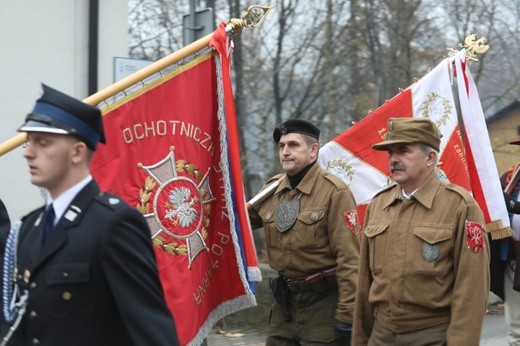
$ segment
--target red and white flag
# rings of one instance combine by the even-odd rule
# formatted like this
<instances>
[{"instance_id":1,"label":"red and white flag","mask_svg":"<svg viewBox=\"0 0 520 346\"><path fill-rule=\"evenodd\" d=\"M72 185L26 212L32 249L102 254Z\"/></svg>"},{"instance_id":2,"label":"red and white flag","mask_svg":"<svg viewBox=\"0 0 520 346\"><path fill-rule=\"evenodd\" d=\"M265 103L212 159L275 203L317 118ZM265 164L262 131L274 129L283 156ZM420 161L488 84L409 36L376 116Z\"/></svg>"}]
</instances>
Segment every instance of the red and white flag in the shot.
<instances>
[{"instance_id":1,"label":"red and white flag","mask_svg":"<svg viewBox=\"0 0 520 346\"><path fill-rule=\"evenodd\" d=\"M501 239L512 235L507 210L505 206L499 175L496 166L481 104L476 86L466 62L465 51L460 51L455 55L454 60L461 114L464 127L464 139L472 191L484 214L487 230L491 233L492 239Z\"/></svg>"},{"instance_id":2,"label":"red and white flag","mask_svg":"<svg viewBox=\"0 0 520 346\"><path fill-rule=\"evenodd\" d=\"M350 187L358 204L361 221L364 221L364 213L367 205L375 194L392 183L391 176L388 165L388 153L371 149L372 145L381 141L387 130L387 120L392 117L425 117L434 121L442 133L439 162L436 171L440 177L472 191L476 183L468 170L474 168L468 165L466 148L463 143L452 86L454 73L453 68L455 56L444 60L425 76L371 113L327 144L320 150L319 161L320 165L343 179ZM494 192L493 200L497 208L505 210L497 172L495 167L498 187L494 186L489 189ZM494 214L498 219L485 219L489 223L495 222L502 228L509 228L509 220L506 215ZM474 139L489 138L482 113L479 122L485 125L479 126L480 134ZM485 165L488 169L486 179L481 174L478 181L480 185L488 184L488 179L494 179L489 165ZM494 165L490 145L483 144L479 148L479 153L483 151L491 153L490 163ZM472 104L480 103L476 94L472 94ZM487 202L475 197L480 206ZM489 156L482 156L482 160L489 160ZM475 135L471 132L466 132L467 136ZM469 70L464 72L469 75ZM500 199L496 198L500 194Z\"/></svg>"},{"instance_id":3,"label":"red and white flag","mask_svg":"<svg viewBox=\"0 0 520 346\"><path fill-rule=\"evenodd\" d=\"M150 227L161 281L168 305L175 318L181 345L200 345L219 319L231 313L257 305L250 287L252 276L259 275L245 205L238 155L238 147L229 68L230 42L225 32L223 24L214 34L211 46L184 60L188 62L162 75L159 79L131 94L104 110L103 124L108 144L99 146L91 163L92 174L103 189L117 194L142 212Z\"/></svg>"}]
</instances>

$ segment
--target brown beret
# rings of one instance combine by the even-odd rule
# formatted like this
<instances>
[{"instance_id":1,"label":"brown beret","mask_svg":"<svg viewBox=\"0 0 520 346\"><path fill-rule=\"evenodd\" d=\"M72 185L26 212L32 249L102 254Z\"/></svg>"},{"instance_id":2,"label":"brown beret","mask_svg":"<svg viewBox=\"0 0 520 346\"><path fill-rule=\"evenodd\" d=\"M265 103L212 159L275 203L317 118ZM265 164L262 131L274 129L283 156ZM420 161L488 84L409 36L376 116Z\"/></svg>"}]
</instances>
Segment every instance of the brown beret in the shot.
<instances>
[{"instance_id":1,"label":"brown beret","mask_svg":"<svg viewBox=\"0 0 520 346\"><path fill-rule=\"evenodd\" d=\"M426 118L390 118L388 121L388 132L385 134L384 141L371 146L375 150L379 150L383 151L388 149L388 146L396 144L400 144L423 143L433 148L438 151L440 150L440 141L442 136L437 126L430 120Z\"/></svg>"},{"instance_id":2,"label":"brown beret","mask_svg":"<svg viewBox=\"0 0 520 346\"><path fill-rule=\"evenodd\" d=\"M320 129L311 123L303 119L291 118L280 124L276 126L273 132L273 137L275 142L278 143L280 140L281 135L284 135L288 133L298 133L310 136L318 140L319 141Z\"/></svg>"}]
</instances>

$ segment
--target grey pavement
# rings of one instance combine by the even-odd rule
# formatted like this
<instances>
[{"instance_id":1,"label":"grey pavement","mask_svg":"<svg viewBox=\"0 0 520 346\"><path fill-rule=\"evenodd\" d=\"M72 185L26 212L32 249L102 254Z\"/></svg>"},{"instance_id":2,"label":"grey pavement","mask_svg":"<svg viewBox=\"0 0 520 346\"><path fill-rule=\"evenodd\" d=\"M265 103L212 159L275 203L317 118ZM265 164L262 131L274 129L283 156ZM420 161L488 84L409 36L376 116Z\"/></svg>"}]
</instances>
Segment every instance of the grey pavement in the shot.
<instances>
[{"instance_id":1,"label":"grey pavement","mask_svg":"<svg viewBox=\"0 0 520 346\"><path fill-rule=\"evenodd\" d=\"M266 265L260 265L264 279L260 282L256 283L256 289L255 296L257 300L257 306L252 308L246 309L230 315L225 318L226 325L222 328L218 327L214 329L207 339L207 346L226 346L239 345L256 346L265 345L267 330L267 323L270 307L274 301L271 291L267 283L267 278L275 273ZM507 346L507 328L504 317L504 309L501 300L490 292L488 311L486 315L481 336L481 341L480 346Z\"/></svg>"},{"instance_id":2,"label":"grey pavement","mask_svg":"<svg viewBox=\"0 0 520 346\"><path fill-rule=\"evenodd\" d=\"M233 345L256 346L265 345L266 336L266 332L265 328L263 329L243 327L236 327L229 325L223 329L215 329L208 337L208 346L226 346ZM480 346L508 346L506 337L507 333L507 329L504 318L502 303L491 306L485 319L483 329L481 335L481 341Z\"/></svg>"},{"instance_id":3,"label":"grey pavement","mask_svg":"<svg viewBox=\"0 0 520 346\"><path fill-rule=\"evenodd\" d=\"M481 339L480 346L508 346L507 337L507 328L505 320L504 315L503 305L499 303L490 307L485 319L483 329L481 335Z\"/></svg>"},{"instance_id":4,"label":"grey pavement","mask_svg":"<svg viewBox=\"0 0 520 346\"><path fill-rule=\"evenodd\" d=\"M266 335L266 330L247 329L225 328L224 332L223 330L215 330L208 336L207 341L208 346L226 346L230 345L257 346L265 345Z\"/></svg>"}]
</instances>

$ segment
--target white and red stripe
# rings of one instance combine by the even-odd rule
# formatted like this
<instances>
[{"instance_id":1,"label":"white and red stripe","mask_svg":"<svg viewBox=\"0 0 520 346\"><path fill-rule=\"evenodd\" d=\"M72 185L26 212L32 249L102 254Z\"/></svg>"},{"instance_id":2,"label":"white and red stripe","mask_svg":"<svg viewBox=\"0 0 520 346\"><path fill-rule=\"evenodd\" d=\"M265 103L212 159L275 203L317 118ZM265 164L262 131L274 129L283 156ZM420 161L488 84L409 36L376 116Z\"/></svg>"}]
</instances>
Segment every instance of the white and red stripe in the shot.
<instances>
[{"instance_id":1,"label":"white and red stripe","mask_svg":"<svg viewBox=\"0 0 520 346\"><path fill-rule=\"evenodd\" d=\"M501 189L484 118L474 83L468 69L456 68L465 72L456 77L466 76L466 84L458 80L459 94L466 133L465 142L471 146L466 148L463 143L452 86L453 67L463 52L454 57L446 58L431 71L423 77L327 144L320 150L319 161L320 165L340 177L349 185L358 203L360 219L364 220L364 210L374 195L391 183L386 152L372 150L370 146L381 141L387 130L387 120L392 117L427 117L436 123L442 134L440 149L440 158L437 171L440 176L473 192L477 201L487 215L486 222L498 224L502 227L509 227L509 221L503 200ZM478 152L480 157L468 156L468 152Z\"/></svg>"},{"instance_id":2,"label":"white and red stripe","mask_svg":"<svg viewBox=\"0 0 520 346\"><path fill-rule=\"evenodd\" d=\"M498 172L496 166L481 104L476 86L466 62L464 51L459 51L454 58L458 90L462 121L465 129L466 157L468 163L471 186L474 197L483 211L488 230L494 239L503 238L512 234L508 215L505 205Z\"/></svg>"}]
</instances>

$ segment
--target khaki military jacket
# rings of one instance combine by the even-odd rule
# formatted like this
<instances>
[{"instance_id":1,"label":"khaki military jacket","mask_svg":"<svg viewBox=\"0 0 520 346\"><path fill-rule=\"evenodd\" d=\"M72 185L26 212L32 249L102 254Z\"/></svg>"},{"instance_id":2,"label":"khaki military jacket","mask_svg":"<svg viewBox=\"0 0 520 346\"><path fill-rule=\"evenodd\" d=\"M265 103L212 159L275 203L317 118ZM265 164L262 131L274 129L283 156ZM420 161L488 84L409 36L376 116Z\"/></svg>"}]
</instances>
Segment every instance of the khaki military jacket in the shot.
<instances>
[{"instance_id":1,"label":"khaki military jacket","mask_svg":"<svg viewBox=\"0 0 520 346\"><path fill-rule=\"evenodd\" d=\"M358 224L356 203L351 192L344 182L315 164L295 189L291 189L286 177L274 193L253 210L250 214L252 224L257 227L264 226L269 265L281 274L291 279L298 280L331 268L337 267L337 276L339 291L339 299L335 318L345 322L352 323L358 268L360 226ZM294 200L300 198L300 211L294 225L283 233L278 231L274 222L276 209L280 201ZM279 175L267 182L266 186L281 176Z\"/></svg>"},{"instance_id":2,"label":"khaki military jacket","mask_svg":"<svg viewBox=\"0 0 520 346\"><path fill-rule=\"evenodd\" d=\"M384 327L396 333L405 333L449 322L446 339L448 345L478 345L487 303L489 288L489 248L483 225L484 221L481 210L466 190L443 182L433 173L409 200L404 198L400 186L394 185L375 196L367 210L361 247L359 277L354 324L353 345L366 345L375 319Z\"/></svg>"}]
</instances>

